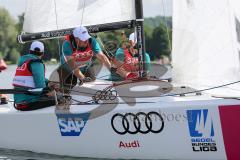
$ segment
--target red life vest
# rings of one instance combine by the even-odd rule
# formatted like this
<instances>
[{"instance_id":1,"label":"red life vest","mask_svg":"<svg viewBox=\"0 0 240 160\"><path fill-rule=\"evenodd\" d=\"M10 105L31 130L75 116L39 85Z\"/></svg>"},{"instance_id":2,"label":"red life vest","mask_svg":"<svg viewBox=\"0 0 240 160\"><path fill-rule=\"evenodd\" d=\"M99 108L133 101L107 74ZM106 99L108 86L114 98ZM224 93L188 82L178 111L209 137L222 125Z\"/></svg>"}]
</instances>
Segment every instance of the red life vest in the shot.
<instances>
[{"instance_id":1,"label":"red life vest","mask_svg":"<svg viewBox=\"0 0 240 160\"><path fill-rule=\"evenodd\" d=\"M139 75L138 60L133 57L132 56L128 50L127 48L125 51L124 49L124 62L120 63L117 61L115 60L112 62L116 64L114 65L116 65L118 69L117 68L117 73L122 77L127 80L128 79L134 79L139 78Z\"/></svg>"},{"instance_id":2,"label":"red life vest","mask_svg":"<svg viewBox=\"0 0 240 160\"><path fill-rule=\"evenodd\" d=\"M129 49L125 49L124 52L124 67L127 71L134 72L138 71L139 70L138 63L138 59L134 58L128 50Z\"/></svg>"},{"instance_id":3,"label":"red life vest","mask_svg":"<svg viewBox=\"0 0 240 160\"><path fill-rule=\"evenodd\" d=\"M86 49L83 51L79 51L74 47L72 43L74 41L72 40L70 35L67 35L65 39L70 42L72 50L73 51L72 56L76 65L79 67L82 67L88 64L92 59L94 54L93 53L92 46L91 48L91 44L88 40L88 43Z\"/></svg>"},{"instance_id":4,"label":"red life vest","mask_svg":"<svg viewBox=\"0 0 240 160\"><path fill-rule=\"evenodd\" d=\"M31 60L26 60L21 66L17 67L14 79L13 78L13 82L12 85L14 86L21 87L32 88L36 88L36 86L34 80L33 75L30 69L30 63L34 62L38 62L42 63L42 61L38 59L29 59ZM45 71L45 65L44 67L44 73Z\"/></svg>"}]
</instances>

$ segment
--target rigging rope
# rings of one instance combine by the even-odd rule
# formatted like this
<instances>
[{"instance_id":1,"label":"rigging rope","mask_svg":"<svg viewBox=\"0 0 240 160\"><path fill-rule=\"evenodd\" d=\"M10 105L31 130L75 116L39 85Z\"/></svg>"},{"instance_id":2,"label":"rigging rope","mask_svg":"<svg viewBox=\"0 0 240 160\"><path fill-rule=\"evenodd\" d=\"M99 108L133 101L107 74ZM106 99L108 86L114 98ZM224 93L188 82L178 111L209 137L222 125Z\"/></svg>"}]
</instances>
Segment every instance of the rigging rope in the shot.
<instances>
[{"instance_id":1,"label":"rigging rope","mask_svg":"<svg viewBox=\"0 0 240 160\"><path fill-rule=\"evenodd\" d=\"M83 2L83 8L82 12L81 23L80 23L82 26L84 12L85 10L85 0Z\"/></svg>"},{"instance_id":2,"label":"rigging rope","mask_svg":"<svg viewBox=\"0 0 240 160\"><path fill-rule=\"evenodd\" d=\"M167 97L176 97L191 94L201 95L200 93L202 92L211 90L228 86L235 84L240 83L240 81L238 81L222 85L204 89L191 91L184 92L178 93L163 93L158 96L133 96L123 95L119 95L117 90L112 90L113 88L117 86L129 84L139 82L144 82L141 80L133 80L126 82L122 82L116 83L110 86L109 86L102 90L99 90L94 93L90 93L82 91L75 90L73 89L69 89L69 91L82 94L88 95L93 99L84 102L71 98L73 101L78 102L80 103L76 104L70 104L73 105L79 105L98 104L110 104L108 101L107 103L101 102L98 101L102 100L114 100L117 98L125 98L129 99L136 98L147 98L160 97L158 98ZM152 81L164 82L165 81L155 80L151 80ZM230 98L233 99L239 100L239 98ZM147 82L149 80L143 80ZM222 97L218 97L216 98L220 98Z\"/></svg>"},{"instance_id":3,"label":"rigging rope","mask_svg":"<svg viewBox=\"0 0 240 160\"><path fill-rule=\"evenodd\" d=\"M110 62L111 60L113 64L114 62L112 61L116 60L117 61L115 58L113 53L109 50L107 49L109 48L106 48L103 42L100 37L96 34L96 36L98 40L98 41L103 49L104 51L104 53L108 54L106 55L110 60ZM124 64L123 62L121 65L116 66L114 67L121 68ZM102 76L105 77L107 76Z\"/></svg>"},{"instance_id":4,"label":"rigging rope","mask_svg":"<svg viewBox=\"0 0 240 160\"><path fill-rule=\"evenodd\" d=\"M59 53L58 51L59 58L60 60L62 55L63 57L64 59L65 57L66 62L66 64L68 60L66 58L64 54L64 53L61 52L60 40L58 38L58 47ZM56 4L56 0L54 0L55 14L56 24L57 30L59 29L58 20L57 8ZM83 2L83 8L82 13L81 24L82 26L84 12L85 6L85 0ZM71 86L73 86L74 73L73 73L71 75L71 79L70 83L71 81ZM58 75L62 78L60 79L64 79L63 75L63 71L62 68L59 74L61 75ZM61 85L63 88L64 84L64 80L61 81ZM63 96L65 94L63 89L62 92ZM76 46L77 48L78 50L78 45ZM74 69L73 71L71 72L74 72ZM60 64L62 65L64 64ZM61 67L63 66L59 66ZM73 68L75 69L75 67Z\"/></svg>"},{"instance_id":5,"label":"rigging rope","mask_svg":"<svg viewBox=\"0 0 240 160\"><path fill-rule=\"evenodd\" d=\"M221 88L235 84L236 84L240 83L240 81L236 81L234 82L218 86L208 88L199 90L192 91L180 93L175 93L165 94L158 96L153 96L156 97L166 97L171 96L169 97L175 96L179 96L189 94L200 93L202 92L211 90ZM142 97L135 97L136 98L149 98L152 96L144 96ZM120 97L131 98L135 98L133 97L127 96L122 96Z\"/></svg>"},{"instance_id":6,"label":"rigging rope","mask_svg":"<svg viewBox=\"0 0 240 160\"><path fill-rule=\"evenodd\" d=\"M135 96L121 95L122 96L116 95L116 97L122 98L120 97L129 98L143 98L160 97L171 97L184 95L191 94L195 94L200 93L202 92L216 89L221 88L232 85L240 83L240 81L236 81L236 82L229 83L213 87L207 88L204 89L191 91L178 93L172 93L162 94L158 96L139 96L137 97ZM107 87L104 89L103 89L101 93L109 91L115 92L114 93L118 91L116 90L110 90L117 86L119 86L134 83L141 82L145 81L146 82L150 80L130 80L132 81L125 82L121 82L112 84L112 85ZM72 89L70 89L70 91L78 93L88 94L94 96L97 94L95 93L96 94L84 92L80 91L82 92ZM161 82L165 82L157 79L155 80L153 79L149 81ZM101 91L96 91L99 92Z\"/></svg>"},{"instance_id":7,"label":"rigging rope","mask_svg":"<svg viewBox=\"0 0 240 160\"><path fill-rule=\"evenodd\" d=\"M84 13L85 9L85 0L83 0L83 8L82 13L80 26L82 26L83 18ZM71 86L73 86L74 74L75 69L76 69L74 64L74 70L72 71L73 73L71 75ZM80 49L78 47L79 47L77 43L76 44L77 46L76 45L76 50ZM79 69L80 71L80 68Z\"/></svg>"},{"instance_id":8,"label":"rigging rope","mask_svg":"<svg viewBox=\"0 0 240 160\"><path fill-rule=\"evenodd\" d=\"M56 5L56 0L54 0L55 13L55 17L57 30L59 29L58 24L58 17ZM64 55L62 55L61 50L60 42L59 37L57 41L58 43L58 49L59 61L61 58L61 54L64 58ZM63 76L62 68L60 72L60 77L64 77ZM64 91L63 89L62 95L64 95ZM64 84L63 80L61 85L63 86L63 82Z\"/></svg>"}]
</instances>

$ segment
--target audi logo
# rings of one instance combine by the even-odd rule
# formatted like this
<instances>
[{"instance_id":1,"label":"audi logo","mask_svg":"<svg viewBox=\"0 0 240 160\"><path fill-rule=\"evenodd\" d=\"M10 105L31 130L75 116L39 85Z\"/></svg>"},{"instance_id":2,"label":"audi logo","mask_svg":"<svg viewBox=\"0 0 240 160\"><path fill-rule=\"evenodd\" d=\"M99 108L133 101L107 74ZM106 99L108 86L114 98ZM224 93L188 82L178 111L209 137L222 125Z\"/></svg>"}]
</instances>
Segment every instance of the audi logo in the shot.
<instances>
[{"instance_id":1,"label":"audi logo","mask_svg":"<svg viewBox=\"0 0 240 160\"><path fill-rule=\"evenodd\" d=\"M134 114L135 113L130 113L122 114L118 113L114 114L112 118L111 119L111 125L114 131L119 134L122 135L126 134L127 133L131 134L135 134L139 133L146 134L150 132L155 133L159 133L163 130L164 126L164 121L162 117L159 113L153 111L148 113L141 112ZM115 125L117 124L115 123L119 121L120 118L120 126L123 126L119 128L119 125Z\"/></svg>"}]
</instances>

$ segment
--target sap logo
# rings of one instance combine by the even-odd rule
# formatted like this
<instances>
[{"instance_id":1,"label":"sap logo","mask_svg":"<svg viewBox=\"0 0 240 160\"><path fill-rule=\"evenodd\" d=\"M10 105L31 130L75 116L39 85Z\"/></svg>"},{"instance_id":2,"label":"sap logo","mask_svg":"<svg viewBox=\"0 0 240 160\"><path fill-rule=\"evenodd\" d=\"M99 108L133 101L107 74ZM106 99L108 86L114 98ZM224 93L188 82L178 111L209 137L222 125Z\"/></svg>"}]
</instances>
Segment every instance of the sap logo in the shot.
<instances>
[{"instance_id":1,"label":"sap logo","mask_svg":"<svg viewBox=\"0 0 240 160\"><path fill-rule=\"evenodd\" d=\"M192 137L212 137L214 136L214 132L213 123L211 116L208 111L208 109L204 109L200 110L187 110L188 123L190 135Z\"/></svg>"},{"instance_id":2,"label":"sap logo","mask_svg":"<svg viewBox=\"0 0 240 160\"><path fill-rule=\"evenodd\" d=\"M79 136L81 133L87 122L90 115L90 113L85 113L83 114L57 114L57 119L59 126L60 131L62 136Z\"/></svg>"}]
</instances>

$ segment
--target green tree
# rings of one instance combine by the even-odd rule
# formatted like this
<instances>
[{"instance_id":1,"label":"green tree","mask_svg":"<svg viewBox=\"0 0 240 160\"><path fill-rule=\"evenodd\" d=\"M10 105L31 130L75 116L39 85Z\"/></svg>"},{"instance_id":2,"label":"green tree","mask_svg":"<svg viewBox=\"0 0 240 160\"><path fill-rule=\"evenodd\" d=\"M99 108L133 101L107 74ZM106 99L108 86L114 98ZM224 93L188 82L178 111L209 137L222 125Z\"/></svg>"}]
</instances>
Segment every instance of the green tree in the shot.
<instances>
[{"instance_id":1,"label":"green tree","mask_svg":"<svg viewBox=\"0 0 240 160\"><path fill-rule=\"evenodd\" d=\"M151 60L154 60L155 56L153 52L151 52L151 44L152 34L153 30L152 29L149 25L145 23L144 26L145 41L145 45L146 51L149 55Z\"/></svg>"},{"instance_id":2,"label":"green tree","mask_svg":"<svg viewBox=\"0 0 240 160\"><path fill-rule=\"evenodd\" d=\"M169 56L170 52L170 50L169 37L167 33L167 29L165 25L164 27L164 24L160 24L159 27L158 27L153 30L151 42L151 52L153 52L154 53L156 58L159 59L161 55L165 55Z\"/></svg>"},{"instance_id":3,"label":"green tree","mask_svg":"<svg viewBox=\"0 0 240 160\"><path fill-rule=\"evenodd\" d=\"M13 48L11 54L9 56L9 61L10 61L15 64L17 63L20 56L20 55L16 48Z\"/></svg>"},{"instance_id":4,"label":"green tree","mask_svg":"<svg viewBox=\"0 0 240 160\"><path fill-rule=\"evenodd\" d=\"M55 58L59 60L61 54L62 40L60 39L48 39L50 40L45 40L43 41L45 48L45 54L43 58L45 60L49 60L53 58ZM58 46L58 42L59 40L59 44Z\"/></svg>"},{"instance_id":5,"label":"green tree","mask_svg":"<svg viewBox=\"0 0 240 160\"><path fill-rule=\"evenodd\" d=\"M13 55L11 54L16 54L16 39L17 31L15 27L15 23L16 24L14 20L6 9L2 8L0 8L0 29L1 27L0 34L0 55L7 60L9 60L9 57Z\"/></svg>"},{"instance_id":6,"label":"green tree","mask_svg":"<svg viewBox=\"0 0 240 160\"><path fill-rule=\"evenodd\" d=\"M50 60L51 58L55 58L59 59L61 50L61 45L62 41L60 39L59 41L60 47L59 49L58 43L58 39L49 39L51 40L47 40L41 41L44 43L45 49L45 54L43 58L45 60ZM18 51L19 51L21 55L25 54L29 52L29 49L31 42L28 42L24 44L19 44L17 45ZM18 32L18 34L21 34L24 20L24 12L22 15L18 16L18 23L16 24L16 28Z\"/></svg>"},{"instance_id":7,"label":"green tree","mask_svg":"<svg viewBox=\"0 0 240 160\"><path fill-rule=\"evenodd\" d=\"M21 34L22 33L22 29L24 20L24 13L22 13L22 14L18 16L18 22L15 26L16 29L18 34ZM18 52L22 55L27 53L28 51L28 49L30 45L30 43L23 44L17 43L17 48Z\"/></svg>"}]
</instances>

